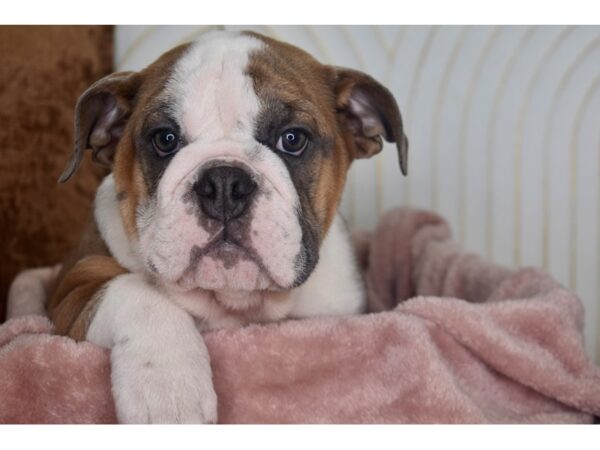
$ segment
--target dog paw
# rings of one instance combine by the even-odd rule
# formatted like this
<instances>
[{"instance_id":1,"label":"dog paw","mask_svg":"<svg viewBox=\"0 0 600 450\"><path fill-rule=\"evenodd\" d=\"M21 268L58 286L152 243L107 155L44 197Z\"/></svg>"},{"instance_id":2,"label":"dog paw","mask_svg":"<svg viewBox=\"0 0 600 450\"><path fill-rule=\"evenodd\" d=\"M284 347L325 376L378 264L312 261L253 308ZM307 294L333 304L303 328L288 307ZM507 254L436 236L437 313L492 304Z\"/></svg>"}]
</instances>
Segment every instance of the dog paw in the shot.
<instances>
[{"instance_id":1,"label":"dog paw","mask_svg":"<svg viewBox=\"0 0 600 450\"><path fill-rule=\"evenodd\" d=\"M146 351L137 343L128 340L124 340L113 347L111 354L113 395L118 419L120 423L217 423L217 398L213 387L211 371L207 352L189 351L180 348L158 349L152 352Z\"/></svg>"}]
</instances>

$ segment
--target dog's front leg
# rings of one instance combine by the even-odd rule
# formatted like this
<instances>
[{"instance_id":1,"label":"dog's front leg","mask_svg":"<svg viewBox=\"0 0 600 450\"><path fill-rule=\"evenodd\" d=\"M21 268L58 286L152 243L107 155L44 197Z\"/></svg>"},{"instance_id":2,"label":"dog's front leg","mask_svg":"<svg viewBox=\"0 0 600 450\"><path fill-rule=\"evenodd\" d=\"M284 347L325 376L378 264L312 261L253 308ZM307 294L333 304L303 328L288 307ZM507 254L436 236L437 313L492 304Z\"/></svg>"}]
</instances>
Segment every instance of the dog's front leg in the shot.
<instances>
[{"instance_id":1,"label":"dog's front leg","mask_svg":"<svg viewBox=\"0 0 600 450\"><path fill-rule=\"evenodd\" d=\"M208 352L191 316L171 302L140 274L125 274L115 278L106 286L87 333L87 340L111 349L111 379L118 420L122 423L214 423L217 419L217 401L213 386Z\"/></svg>"}]
</instances>

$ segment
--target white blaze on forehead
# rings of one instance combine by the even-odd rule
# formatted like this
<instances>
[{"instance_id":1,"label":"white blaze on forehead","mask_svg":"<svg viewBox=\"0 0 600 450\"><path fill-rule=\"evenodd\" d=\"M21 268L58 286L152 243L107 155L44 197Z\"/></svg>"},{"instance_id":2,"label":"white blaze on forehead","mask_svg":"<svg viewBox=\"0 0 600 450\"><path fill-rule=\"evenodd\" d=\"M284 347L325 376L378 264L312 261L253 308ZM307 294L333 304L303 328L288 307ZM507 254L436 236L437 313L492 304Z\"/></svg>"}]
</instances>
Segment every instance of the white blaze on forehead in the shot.
<instances>
[{"instance_id":1,"label":"white blaze on forehead","mask_svg":"<svg viewBox=\"0 0 600 450\"><path fill-rule=\"evenodd\" d=\"M189 142L197 140L212 140L239 133L245 134L252 132L253 122L259 110L259 101L254 91L252 80L245 72L250 54L254 51L261 49L264 45L261 41L253 37L241 34L221 31L214 31L204 35L188 49L177 64L172 78L167 85L167 91L177 103L175 113Z\"/></svg>"}]
</instances>

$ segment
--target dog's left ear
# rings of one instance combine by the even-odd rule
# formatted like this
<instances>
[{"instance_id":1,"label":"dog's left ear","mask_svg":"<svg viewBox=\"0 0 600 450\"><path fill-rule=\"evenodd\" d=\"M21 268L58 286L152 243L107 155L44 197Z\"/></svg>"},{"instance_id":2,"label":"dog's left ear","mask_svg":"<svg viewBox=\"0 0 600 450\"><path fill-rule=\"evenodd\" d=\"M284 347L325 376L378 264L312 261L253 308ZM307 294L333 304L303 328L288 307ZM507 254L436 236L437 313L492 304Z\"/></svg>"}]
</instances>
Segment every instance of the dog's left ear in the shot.
<instances>
[{"instance_id":1,"label":"dog's left ear","mask_svg":"<svg viewBox=\"0 0 600 450\"><path fill-rule=\"evenodd\" d=\"M352 134L355 147L355 158L367 158L380 152L383 146L381 136L387 141L396 143L401 171L405 175L407 174L408 140L404 134L401 115L397 103L389 90L367 74L355 70L340 68L335 68L336 75L335 90L337 114L341 125Z\"/></svg>"},{"instance_id":2,"label":"dog's left ear","mask_svg":"<svg viewBox=\"0 0 600 450\"><path fill-rule=\"evenodd\" d=\"M126 123L131 112L134 100L141 82L141 75L137 72L118 72L107 76L96 82L82 94L78 100L75 111L75 145L70 161L58 181L64 183L78 170L86 150L91 148L93 160L106 166L111 166L113 160L117 144L122 135Z\"/></svg>"}]
</instances>

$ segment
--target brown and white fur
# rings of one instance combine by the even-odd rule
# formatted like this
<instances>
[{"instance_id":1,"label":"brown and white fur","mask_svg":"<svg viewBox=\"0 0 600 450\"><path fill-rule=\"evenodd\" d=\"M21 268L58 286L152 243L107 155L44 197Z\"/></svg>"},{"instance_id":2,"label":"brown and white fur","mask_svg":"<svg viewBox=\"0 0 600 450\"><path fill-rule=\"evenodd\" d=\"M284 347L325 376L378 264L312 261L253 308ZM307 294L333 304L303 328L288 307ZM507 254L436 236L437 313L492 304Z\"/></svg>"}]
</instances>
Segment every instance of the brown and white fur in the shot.
<instances>
[{"instance_id":1,"label":"brown and white fur","mask_svg":"<svg viewBox=\"0 0 600 450\"><path fill-rule=\"evenodd\" d=\"M112 172L97 190L93 216L77 250L64 265L47 309L59 332L111 348L113 393L120 422L217 422L217 400L213 389L209 358L199 331L290 318L358 313L364 310L365 298L348 236L337 210L349 166L354 159L372 156L382 149L382 137L397 144L402 172L406 172L407 144L398 107L389 91L364 73L323 65L298 48L252 33L211 32L195 42L170 50L142 72L118 72L97 82L82 95L76 109L76 144L72 159L60 181L66 181L77 170L86 149L92 149L94 159L112 165ZM233 219L208 214L203 184L210 168L225 167L237 177L241 172L252 185L252 194L243 200L244 212ZM278 138L289 128L305 130L309 143L299 156L278 151ZM152 140L158 129L173 129L179 141L176 153L159 155Z\"/></svg>"}]
</instances>

